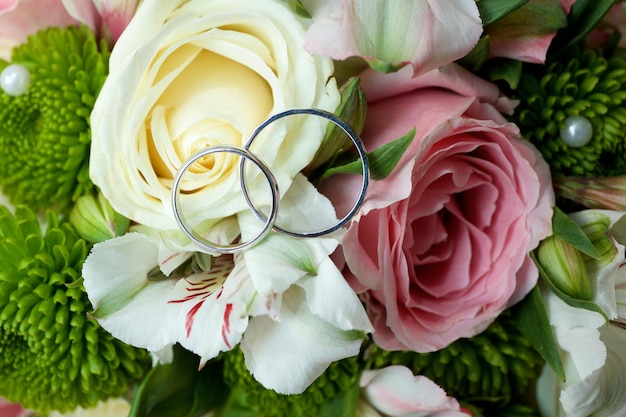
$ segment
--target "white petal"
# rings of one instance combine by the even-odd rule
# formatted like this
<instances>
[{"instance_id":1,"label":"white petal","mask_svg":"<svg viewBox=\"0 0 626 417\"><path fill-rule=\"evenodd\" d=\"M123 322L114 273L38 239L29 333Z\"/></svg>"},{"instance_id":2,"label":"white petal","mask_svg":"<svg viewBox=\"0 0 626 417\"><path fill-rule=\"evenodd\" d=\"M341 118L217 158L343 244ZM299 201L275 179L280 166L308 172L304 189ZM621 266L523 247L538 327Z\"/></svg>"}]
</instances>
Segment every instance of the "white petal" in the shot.
<instances>
[{"instance_id":1,"label":"white petal","mask_svg":"<svg viewBox=\"0 0 626 417\"><path fill-rule=\"evenodd\" d=\"M558 344L566 354L565 362L572 360L572 366L577 370L578 378L583 379L602 366L606 359L606 346L601 342L599 328L606 324L603 317L598 313L583 309L570 306L552 293L545 294L547 301L547 308L551 324L554 329Z\"/></svg>"},{"instance_id":2,"label":"white petal","mask_svg":"<svg viewBox=\"0 0 626 417\"><path fill-rule=\"evenodd\" d=\"M568 416L577 417L585 417L590 415L599 416L605 416L622 417L626 416L626 398L624 394L626 389L626 358L624 354L624 346L626 346L626 330L614 325L610 325L602 329L602 340L606 343L609 353L605 366L597 370L586 379L568 387L562 392L561 401Z\"/></svg>"},{"instance_id":3,"label":"white petal","mask_svg":"<svg viewBox=\"0 0 626 417\"><path fill-rule=\"evenodd\" d=\"M343 330L359 329L368 332L373 332L373 327L359 298L345 280L335 263L326 255L318 266L318 271L316 275L308 275L297 282L297 285L305 289L307 304L312 313L331 324Z\"/></svg>"},{"instance_id":4,"label":"white petal","mask_svg":"<svg viewBox=\"0 0 626 417\"><path fill-rule=\"evenodd\" d=\"M240 345L244 353L246 365L255 378L264 386L283 394L297 394L305 390L332 362L358 354L362 342L365 336L364 332L354 331L343 331L325 322L311 313L307 306L304 291L293 286L283 297L280 321L273 321L266 316L253 317Z\"/></svg>"},{"instance_id":5,"label":"white petal","mask_svg":"<svg viewBox=\"0 0 626 417\"><path fill-rule=\"evenodd\" d=\"M83 265L84 284L91 302L95 309L95 315L102 326L117 338L127 343L153 351L157 351L170 344L184 337L184 326L178 326L179 306L168 302L176 286L176 280L165 280L156 282L147 280L148 273L157 265L158 255L158 245L147 237L137 233L131 233L95 245Z\"/></svg>"},{"instance_id":6,"label":"white petal","mask_svg":"<svg viewBox=\"0 0 626 417\"><path fill-rule=\"evenodd\" d=\"M203 362L233 348L239 342L248 322L246 307L254 293L244 292L250 298L244 299L238 293L241 287L228 289L228 296L224 296L222 286L228 283L230 275L240 275L244 266L232 270L232 260L226 257L216 258L212 271L187 276L182 279L167 279L152 281L147 279L148 273L157 266L159 247L159 240L137 233L130 233L121 237L109 240L95 246L84 264L83 271L87 292L96 310L94 314L103 328L124 342L156 352L167 346L178 343L200 356ZM231 286L238 284L242 279L234 279Z\"/></svg>"},{"instance_id":7,"label":"white petal","mask_svg":"<svg viewBox=\"0 0 626 417\"><path fill-rule=\"evenodd\" d=\"M321 261L334 251L340 241L336 240L342 232L334 233L332 237L311 239L294 238L272 231L262 242L244 252L244 258L256 289L261 295L266 296L275 293L282 293L299 279L307 274L316 274ZM286 229L299 232L320 230L333 225L336 221L334 210L330 201L316 190L301 173L294 178L292 185L286 194L281 198L279 216L276 224ZM243 240L247 241L256 235L260 229L261 223L251 212L243 212L238 217ZM317 243L311 245L311 240ZM271 264L271 268L266 267Z\"/></svg>"}]
</instances>

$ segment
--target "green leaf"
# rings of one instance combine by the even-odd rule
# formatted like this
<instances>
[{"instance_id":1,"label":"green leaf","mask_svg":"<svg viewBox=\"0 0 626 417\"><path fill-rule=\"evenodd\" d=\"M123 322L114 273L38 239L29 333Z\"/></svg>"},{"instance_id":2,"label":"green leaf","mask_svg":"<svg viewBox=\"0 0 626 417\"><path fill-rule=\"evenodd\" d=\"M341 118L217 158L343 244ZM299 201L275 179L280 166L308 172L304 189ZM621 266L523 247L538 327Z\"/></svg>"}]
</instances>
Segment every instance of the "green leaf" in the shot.
<instances>
[{"instance_id":1,"label":"green leaf","mask_svg":"<svg viewBox=\"0 0 626 417\"><path fill-rule=\"evenodd\" d=\"M365 122L367 103L364 93L359 84L360 80L357 77L349 79L341 88L341 101L335 112L337 116L348 124L359 135ZM334 123L329 123L326 133L318 150L312 161L305 170L305 175L328 162L333 160L353 147L352 141L341 128Z\"/></svg>"},{"instance_id":2,"label":"green leaf","mask_svg":"<svg viewBox=\"0 0 626 417\"><path fill-rule=\"evenodd\" d=\"M328 402L322 405L318 413L318 417L353 417L355 414L358 401L359 400L360 390L359 382L360 378L356 378L356 383L351 387L334 397Z\"/></svg>"},{"instance_id":3,"label":"green leaf","mask_svg":"<svg viewBox=\"0 0 626 417\"><path fill-rule=\"evenodd\" d=\"M485 26L498 20L517 9L526 4L530 0L478 0L477 4L484 27Z\"/></svg>"},{"instance_id":4,"label":"green leaf","mask_svg":"<svg viewBox=\"0 0 626 417\"><path fill-rule=\"evenodd\" d=\"M198 372L199 357L177 345L174 348L174 358L172 363L156 365L149 373L139 387L130 412L129 417L195 417L218 407L224 402L228 389L222 379L222 363L215 361L209 362Z\"/></svg>"},{"instance_id":5,"label":"green leaf","mask_svg":"<svg viewBox=\"0 0 626 417\"><path fill-rule=\"evenodd\" d=\"M526 4L509 14L489 25L485 28L485 32L495 40L518 38L526 38L530 36L539 36L553 33L567 25L567 19L559 0L535 0Z\"/></svg>"},{"instance_id":6,"label":"green leaf","mask_svg":"<svg viewBox=\"0 0 626 417\"><path fill-rule=\"evenodd\" d=\"M554 57L566 53L567 49L578 44L598 23L616 2L616 0L577 0L573 5L568 16L568 23L566 28L558 32L551 45L549 52L550 56L554 51Z\"/></svg>"},{"instance_id":7,"label":"green leaf","mask_svg":"<svg viewBox=\"0 0 626 417\"><path fill-rule=\"evenodd\" d=\"M233 388L228 396L225 403L219 410L216 417L257 417L263 413L255 407L251 407L248 403L247 399L246 386L238 386Z\"/></svg>"},{"instance_id":8,"label":"green leaf","mask_svg":"<svg viewBox=\"0 0 626 417\"><path fill-rule=\"evenodd\" d=\"M594 259L599 259L601 256L583 230L561 210L555 206L552 221L553 233L554 235L570 244L580 251Z\"/></svg>"},{"instance_id":9,"label":"green leaf","mask_svg":"<svg viewBox=\"0 0 626 417\"><path fill-rule=\"evenodd\" d=\"M551 328L539 286L536 286L522 301L512 308L512 312L514 321L518 326L523 335L527 338L546 362L561 380L565 380L565 375L562 362L559 353L559 348Z\"/></svg>"},{"instance_id":10,"label":"green leaf","mask_svg":"<svg viewBox=\"0 0 626 417\"><path fill-rule=\"evenodd\" d=\"M484 35L486 36L481 37L477 43L472 50L465 57L461 58L458 62L464 67L468 69L473 72L478 72L489 58L490 52L490 45L491 39L489 35Z\"/></svg>"},{"instance_id":11,"label":"green leaf","mask_svg":"<svg viewBox=\"0 0 626 417\"><path fill-rule=\"evenodd\" d=\"M541 276L552 292L569 305L576 308L581 308L601 314L608 323L609 320L605 312L595 303L591 301L574 298L566 294L562 291L554 284L553 279L541 265L538 261L535 254L531 252L531 257L535 263Z\"/></svg>"},{"instance_id":12,"label":"green leaf","mask_svg":"<svg viewBox=\"0 0 626 417\"><path fill-rule=\"evenodd\" d=\"M311 18L311 17L309 13L300 0L282 0L285 1L290 8L299 16L306 18Z\"/></svg>"},{"instance_id":13,"label":"green leaf","mask_svg":"<svg viewBox=\"0 0 626 417\"><path fill-rule=\"evenodd\" d=\"M490 61L488 70L486 70L491 81L503 81L507 83L511 89L516 89L521 78L522 72L522 62L517 60L502 58L497 58Z\"/></svg>"},{"instance_id":14,"label":"green leaf","mask_svg":"<svg viewBox=\"0 0 626 417\"><path fill-rule=\"evenodd\" d=\"M382 146L367 154L370 167L371 178L375 180L380 180L385 178L391 173L414 138L416 131L415 126L409 133ZM355 160L342 166L333 167L325 171L321 177L320 181L326 179L335 174L362 174L362 165L360 159Z\"/></svg>"}]
</instances>

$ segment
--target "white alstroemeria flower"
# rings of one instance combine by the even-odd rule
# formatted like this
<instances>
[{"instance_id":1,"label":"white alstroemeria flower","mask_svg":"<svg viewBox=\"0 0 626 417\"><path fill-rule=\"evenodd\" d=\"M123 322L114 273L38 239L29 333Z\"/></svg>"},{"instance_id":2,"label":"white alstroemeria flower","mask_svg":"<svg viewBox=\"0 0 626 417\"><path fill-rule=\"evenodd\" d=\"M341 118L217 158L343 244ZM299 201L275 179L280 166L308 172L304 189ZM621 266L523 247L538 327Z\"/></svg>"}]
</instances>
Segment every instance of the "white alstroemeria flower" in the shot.
<instances>
[{"instance_id":1,"label":"white alstroemeria flower","mask_svg":"<svg viewBox=\"0 0 626 417\"><path fill-rule=\"evenodd\" d=\"M445 391L425 376L414 376L410 369L403 366L390 366L382 369L367 371L363 373L360 383L362 389L361 398L357 407L356 417L468 417L467 413L461 411L459 404L453 397L448 397Z\"/></svg>"},{"instance_id":2,"label":"white alstroemeria flower","mask_svg":"<svg viewBox=\"0 0 626 417\"><path fill-rule=\"evenodd\" d=\"M616 325L611 324L600 329L601 341L605 343L607 350L607 358L604 366L585 379L568 387L562 392L561 401L568 416L621 417L626 417L626 380L626 355L624 355L624 349L626 345L626 330Z\"/></svg>"},{"instance_id":3,"label":"white alstroemeria flower","mask_svg":"<svg viewBox=\"0 0 626 417\"><path fill-rule=\"evenodd\" d=\"M599 417L626 417L626 398L623 394L626 386L626 358L623 353L626 345L626 330L614 324L607 324L600 314L586 310L569 306L552 293L547 294L550 319L555 331L558 343L561 348L566 378L565 382L560 381L549 367L545 366L537 386L537 396L542 415L546 417L586 417L591 415Z\"/></svg>"},{"instance_id":4,"label":"white alstroemeria flower","mask_svg":"<svg viewBox=\"0 0 626 417\"><path fill-rule=\"evenodd\" d=\"M94 315L102 326L116 337L130 344L156 352L176 343L199 355L202 363L241 343L248 369L265 386L284 394L300 393L326 369L331 362L358 354L363 337L372 327L360 301L330 258L339 241L334 237L311 239L299 239L273 233L256 246L236 255L223 255L215 258L213 268L205 272L189 271L179 278L169 275L192 256L188 246L177 246L177 241L168 237L165 245L159 232L150 235L134 232L96 245L84 263L83 272L85 288L95 309ZM311 207L306 197L301 201L286 194L284 208L286 219L298 219L310 210L328 212L330 203L326 201ZM303 179L295 179L294 195L305 195L314 188ZM240 216L239 223L244 231L249 230L246 224L259 222L251 212ZM155 266L171 277L153 280Z\"/></svg>"},{"instance_id":5,"label":"white alstroemeria flower","mask_svg":"<svg viewBox=\"0 0 626 417\"><path fill-rule=\"evenodd\" d=\"M626 331L614 324L607 324L604 318L598 313L568 305L551 292L546 292L545 297L551 324L560 347L567 380L561 383L547 366L540 377L537 389L539 404L543 415L552 417L621 416L626 416L626 405L622 399L626 377L626 367L622 358ZM585 258L592 289L592 301L602 309L610 320L624 321L624 289L626 278L624 242L626 244L626 213L606 210L586 210L569 215L586 232L601 254L601 259Z\"/></svg>"},{"instance_id":6,"label":"white alstroemeria flower","mask_svg":"<svg viewBox=\"0 0 626 417\"><path fill-rule=\"evenodd\" d=\"M587 258L585 262L589 273L592 291L592 299L605 313L609 319L621 321L626 323L626 265L625 253L626 235L626 213L620 211L600 210L585 210L570 214L570 218L589 234L595 233L596 237L591 239L597 239L600 245L596 244L601 253L601 259Z\"/></svg>"},{"instance_id":7,"label":"white alstroemeria flower","mask_svg":"<svg viewBox=\"0 0 626 417\"><path fill-rule=\"evenodd\" d=\"M561 357L564 365L566 377L565 383L560 382L553 371L546 365L538 382L537 389L537 396L540 410L545 417L562 417L569 416L563 408L562 399L562 391L575 384L580 383L604 366L607 355L605 346L600 339L600 333L599 328L606 324L605 320L599 313L570 306L550 291L544 291L544 298L551 324L561 351ZM589 416L583 412L575 416Z\"/></svg>"}]
</instances>

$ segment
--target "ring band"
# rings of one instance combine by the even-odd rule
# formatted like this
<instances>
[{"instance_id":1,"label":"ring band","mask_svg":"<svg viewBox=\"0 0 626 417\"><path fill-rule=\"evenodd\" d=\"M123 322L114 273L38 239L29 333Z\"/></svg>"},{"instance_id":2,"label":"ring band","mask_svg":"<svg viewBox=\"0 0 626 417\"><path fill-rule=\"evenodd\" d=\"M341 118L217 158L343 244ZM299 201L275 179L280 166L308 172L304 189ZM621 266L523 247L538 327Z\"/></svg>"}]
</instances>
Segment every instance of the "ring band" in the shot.
<instances>
[{"instance_id":1,"label":"ring band","mask_svg":"<svg viewBox=\"0 0 626 417\"><path fill-rule=\"evenodd\" d=\"M172 188L172 200L174 215L179 226L188 237L197 244L208 250L214 254L231 254L245 249L252 246L266 236L273 227L278 211L280 196L276 179L268 167L257 157L248 150L249 149L228 145L215 145L202 150L193 155L184 163L175 176ZM272 196L269 215L261 220L264 222L263 229L252 239L242 243L227 245L219 245L204 238L194 232L187 222L181 211L180 189L183 176L191 166L198 160L210 154L222 152L237 154L242 158L240 167L243 167L243 162L245 159L249 160L259 168L265 177L270 187ZM240 171L241 176L240 181L242 185L246 182L243 179L243 171ZM246 192L247 200L250 198Z\"/></svg>"},{"instance_id":2,"label":"ring band","mask_svg":"<svg viewBox=\"0 0 626 417\"><path fill-rule=\"evenodd\" d=\"M253 132L243 148L248 150L256 138L264 128L275 121L288 116L301 114L314 115L324 118L332 122L340 128L346 133L354 145L361 160L362 168L362 185L360 194L357 200L349 212L340 220L332 226L322 230L307 232L297 232L286 229L274 224L273 230L289 236L303 238L310 238L319 237L333 232L339 229L350 220L352 219L363 203L369 182L369 165L366 152L360 139L350 126L332 113L320 109L305 108L301 109L290 109L274 115L269 118L259 125ZM255 207L251 200L246 187L244 176L240 175L241 186L244 197L249 207L255 214L258 219L262 221L266 220L265 216ZM242 159L240 165L240 172L243 173L243 168L246 161Z\"/></svg>"}]
</instances>

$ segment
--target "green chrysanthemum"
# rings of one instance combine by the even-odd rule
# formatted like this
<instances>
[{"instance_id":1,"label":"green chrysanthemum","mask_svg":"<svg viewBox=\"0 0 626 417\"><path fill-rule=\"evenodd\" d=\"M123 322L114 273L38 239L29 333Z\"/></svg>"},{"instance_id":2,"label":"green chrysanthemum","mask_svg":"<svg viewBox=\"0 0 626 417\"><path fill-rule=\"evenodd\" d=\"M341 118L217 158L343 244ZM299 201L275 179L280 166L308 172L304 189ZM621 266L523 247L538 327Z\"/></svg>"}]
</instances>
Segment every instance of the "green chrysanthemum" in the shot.
<instances>
[{"instance_id":1,"label":"green chrysanthemum","mask_svg":"<svg viewBox=\"0 0 626 417\"><path fill-rule=\"evenodd\" d=\"M295 395L281 395L272 390L266 389L252 377L245 365L243 355L239 348L224 354L224 380L235 393L239 392L244 394L244 398L239 398L239 404L259 417L318 417L321 407L357 384L361 374L357 357L350 358L335 362L301 394Z\"/></svg>"},{"instance_id":2,"label":"green chrysanthemum","mask_svg":"<svg viewBox=\"0 0 626 417\"><path fill-rule=\"evenodd\" d=\"M525 393L540 372L543 361L528 340L524 338L505 312L501 317L482 333L471 338L458 340L446 348L436 352L422 354L401 351L387 352L372 345L367 361L367 368L379 368L390 365L406 365L416 374L424 375L440 385L447 393L461 401L472 403L486 401L490 403L506 404L515 396Z\"/></svg>"},{"instance_id":3,"label":"green chrysanthemum","mask_svg":"<svg viewBox=\"0 0 626 417\"><path fill-rule=\"evenodd\" d=\"M26 43L13 50L13 63L24 65L31 73L31 83L24 95L13 97L0 90L0 155L2 159L0 166L0 183L3 187L3 192L16 204L25 204L36 210L49 208L54 205L63 210L70 207L72 202L93 187L88 177L88 157L91 138L89 117L97 96L108 72L108 51L105 43L98 44L94 35L87 27L51 28L29 37Z\"/></svg>"},{"instance_id":4,"label":"green chrysanthemum","mask_svg":"<svg viewBox=\"0 0 626 417\"><path fill-rule=\"evenodd\" d=\"M599 51L586 51L567 62L553 62L539 78L525 72L522 76L516 96L521 102L514 115L514 121L519 125L523 135L536 145L551 167L553 176L575 175L584 176L612 176L626 173L626 142L623 135L626 130L626 61L623 56L615 56L609 59L604 58ZM582 116L588 119L593 127L593 134L590 142L579 148L570 147L560 137L560 131L564 126L564 121L571 116Z\"/></svg>"},{"instance_id":5,"label":"green chrysanthemum","mask_svg":"<svg viewBox=\"0 0 626 417\"><path fill-rule=\"evenodd\" d=\"M53 409L67 411L79 406L92 407L101 399L124 394L131 384L143 376L149 363L147 352L130 347L115 339L101 328L94 319L88 317L91 306L81 282L81 266L88 252L87 244L77 236L68 223L60 223L52 212L48 212L46 232L42 232L36 216L24 206L19 206L14 216L4 207L0 207L0 396L21 403L26 407L45 412Z\"/></svg>"}]
</instances>

